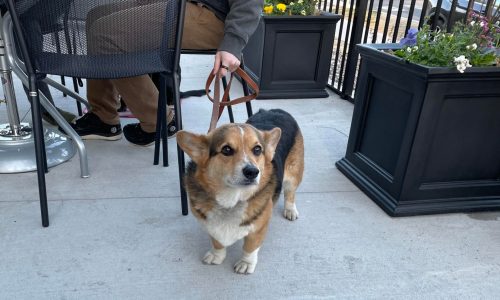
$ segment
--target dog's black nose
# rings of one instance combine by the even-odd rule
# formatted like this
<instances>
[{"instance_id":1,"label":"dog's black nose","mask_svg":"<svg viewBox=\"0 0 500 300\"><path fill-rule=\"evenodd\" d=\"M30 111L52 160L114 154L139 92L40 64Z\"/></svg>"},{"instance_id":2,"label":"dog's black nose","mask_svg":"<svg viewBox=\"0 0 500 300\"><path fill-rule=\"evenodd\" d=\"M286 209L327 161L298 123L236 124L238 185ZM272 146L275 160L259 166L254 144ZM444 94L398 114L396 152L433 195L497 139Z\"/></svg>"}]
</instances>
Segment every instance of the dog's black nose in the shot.
<instances>
[{"instance_id":1,"label":"dog's black nose","mask_svg":"<svg viewBox=\"0 0 500 300\"><path fill-rule=\"evenodd\" d=\"M254 179L258 176L259 172L259 169L252 165L246 165L243 169L243 173L246 178L249 179Z\"/></svg>"}]
</instances>

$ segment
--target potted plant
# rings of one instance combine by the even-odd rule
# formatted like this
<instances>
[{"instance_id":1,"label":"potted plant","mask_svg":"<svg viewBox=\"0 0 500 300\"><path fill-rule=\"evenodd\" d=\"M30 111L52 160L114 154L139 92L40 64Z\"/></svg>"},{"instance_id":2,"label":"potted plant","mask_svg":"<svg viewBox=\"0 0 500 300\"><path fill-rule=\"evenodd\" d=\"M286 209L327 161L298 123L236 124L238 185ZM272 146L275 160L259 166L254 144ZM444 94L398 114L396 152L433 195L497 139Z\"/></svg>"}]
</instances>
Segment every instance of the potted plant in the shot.
<instances>
[{"instance_id":1,"label":"potted plant","mask_svg":"<svg viewBox=\"0 0 500 300\"><path fill-rule=\"evenodd\" d=\"M340 15L316 11L317 0L284 0L280 1L272 0L266 0L260 24L243 51L246 70L253 80L257 82L260 88L259 99L284 98L300 98L329 97L325 89L329 74L329 70L333 47L333 41L336 22L340 19Z\"/></svg>"},{"instance_id":2,"label":"potted plant","mask_svg":"<svg viewBox=\"0 0 500 300\"><path fill-rule=\"evenodd\" d=\"M432 31L425 25L418 33L414 30L399 44L357 45L362 59L355 97L355 105L346 154L336 165L343 173L391 216L457 212L465 212L500 209L500 71L498 49L500 45L500 30L498 25L481 16L472 14L466 24L455 25L452 33Z\"/></svg>"}]
</instances>

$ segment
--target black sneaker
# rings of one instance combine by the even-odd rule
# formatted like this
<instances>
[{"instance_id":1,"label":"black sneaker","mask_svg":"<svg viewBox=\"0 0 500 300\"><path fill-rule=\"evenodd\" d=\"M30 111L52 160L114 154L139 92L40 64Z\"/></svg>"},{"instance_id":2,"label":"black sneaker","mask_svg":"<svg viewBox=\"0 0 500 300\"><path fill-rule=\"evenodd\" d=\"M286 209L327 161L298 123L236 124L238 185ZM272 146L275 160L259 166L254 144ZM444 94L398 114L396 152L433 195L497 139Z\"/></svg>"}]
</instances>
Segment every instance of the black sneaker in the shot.
<instances>
[{"instance_id":1,"label":"black sneaker","mask_svg":"<svg viewBox=\"0 0 500 300\"><path fill-rule=\"evenodd\" d=\"M150 133L146 132L141 128L139 123L129 124L124 126L123 131L125 138L130 142L137 145L144 146L150 146L155 142L156 132L152 132ZM175 116L167 126L167 134L168 138L172 138L176 135L177 131L175 124Z\"/></svg>"},{"instance_id":2,"label":"black sneaker","mask_svg":"<svg viewBox=\"0 0 500 300\"><path fill-rule=\"evenodd\" d=\"M144 146L148 146L152 145L155 141L156 132L149 133L142 130L139 123L135 123L133 124L128 124L124 126L123 131L125 138L130 142L137 145Z\"/></svg>"},{"instance_id":3,"label":"black sneaker","mask_svg":"<svg viewBox=\"0 0 500 300\"><path fill-rule=\"evenodd\" d=\"M102 122L98 116L91 112L89 112L77 120L74 124L70 124L80 137L85 140L107 140L112 141L121 139L122 135L122 130L120 124L114 125L109 125Z\"/></svg>"}]
</instances>

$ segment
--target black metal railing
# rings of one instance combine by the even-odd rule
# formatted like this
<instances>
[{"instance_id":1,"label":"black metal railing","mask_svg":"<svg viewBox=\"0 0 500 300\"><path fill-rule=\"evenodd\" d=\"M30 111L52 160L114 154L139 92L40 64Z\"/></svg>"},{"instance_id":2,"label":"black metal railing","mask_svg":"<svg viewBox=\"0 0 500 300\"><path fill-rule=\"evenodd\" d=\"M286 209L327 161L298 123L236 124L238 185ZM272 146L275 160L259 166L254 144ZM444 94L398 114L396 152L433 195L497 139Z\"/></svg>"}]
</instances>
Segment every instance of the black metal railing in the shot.
<instances>
[{"instance_id":1,"label":"black metal railing","mask_svg":"<svg viewBox=\"0 0 500 300\"><path fill-rule=\"evenodd\" d=\"M405 36L406 32L411 28L419 28L427 21L433 29L438 27L444 30L450 31L456 21L465 21L470 12L474 11L495 19L500 19L500 0L356 0L319 0L318 9L342 15L342 19L336 24L332 59L330 68L329 87L343 98L352 101L354 95L359 62L359 57L354 45L361 43L395 43Z\"/></svg>"}]
</instances>

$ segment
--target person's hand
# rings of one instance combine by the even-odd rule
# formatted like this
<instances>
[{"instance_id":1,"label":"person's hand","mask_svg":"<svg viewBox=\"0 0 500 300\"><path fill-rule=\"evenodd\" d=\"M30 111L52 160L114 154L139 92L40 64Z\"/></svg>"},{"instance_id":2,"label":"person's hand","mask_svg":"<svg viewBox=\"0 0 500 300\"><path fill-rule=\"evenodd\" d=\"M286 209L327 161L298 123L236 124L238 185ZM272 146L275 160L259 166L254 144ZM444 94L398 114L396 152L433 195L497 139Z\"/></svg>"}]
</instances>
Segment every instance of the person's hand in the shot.
<instances>
[{"instance_id":1,"label":"person's hand","mask_svg":"<svg viewBox=\"0 0 500 300\"><path fill-rule=\"evenodd\" d=\"M232 72L236 71L236 69L240 66L240 62L237 57L230 53L225 51L217 51L216 56L215 54L214 71L214 75L218 75L220 77L224 77L227 73L227 71Z\"/></svg>"}]
</instances>

